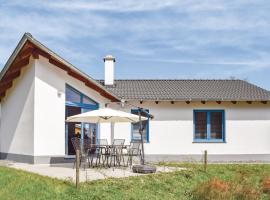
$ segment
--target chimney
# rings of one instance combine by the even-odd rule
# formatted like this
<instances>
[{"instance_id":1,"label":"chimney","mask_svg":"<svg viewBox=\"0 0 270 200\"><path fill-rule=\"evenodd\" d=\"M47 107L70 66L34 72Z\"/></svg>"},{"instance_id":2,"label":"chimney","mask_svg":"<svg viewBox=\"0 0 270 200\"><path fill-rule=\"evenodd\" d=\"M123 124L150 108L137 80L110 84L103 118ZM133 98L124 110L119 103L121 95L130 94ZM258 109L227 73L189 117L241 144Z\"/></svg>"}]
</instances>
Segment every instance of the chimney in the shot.
<instances>
[{"instance_id":1,"label":"chimney","mask_svg":"<svg viewBox=\"0 0 270 200\"><path fill-rule=\"evenodd\" d=\"M114 85L114 65L115 59L112 55L108 55L106 56L105 56L103 60L104 60L105 74L104 84L107 85Z\"/></svg>"}]
</instances>

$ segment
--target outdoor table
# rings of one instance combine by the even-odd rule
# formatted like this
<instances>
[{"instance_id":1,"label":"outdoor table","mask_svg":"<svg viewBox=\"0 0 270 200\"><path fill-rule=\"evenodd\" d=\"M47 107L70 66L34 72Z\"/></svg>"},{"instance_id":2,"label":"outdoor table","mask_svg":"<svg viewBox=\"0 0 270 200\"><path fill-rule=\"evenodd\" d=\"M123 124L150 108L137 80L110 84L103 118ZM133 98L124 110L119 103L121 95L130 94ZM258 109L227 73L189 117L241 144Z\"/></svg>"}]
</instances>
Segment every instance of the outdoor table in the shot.
<instances>
[{"instance_id":1,"label":"outdoor table","mask_svg":"<svg viewBox=\"0 0 270 200\"><path fill-rule=\"evenodd\" d=\"M117 166L115 162L117 161L119 166L121 165L121 159L125 160L123 158L122 150L125 149L127 149L129 145L105 145L93 144L88 147L88 150L89 152L94 149L96 154L98 150L99 151L98 154L99 154L97 158L96 159L96 166L99 164L97 163L98 161L100 165L100 160L102 156L103 158L101 159L103 160L102 163L104 167L111 167L112 165L112 159L114 158L113 166ZM122 149L116 149L120 147ZM109 160L110 158L110 162L109 164ZM120 150L121 152L117 151ZM104 157L105 155L105 160ZM105 164L106 162L106 166Z\"/></svg>"}]
</instances>

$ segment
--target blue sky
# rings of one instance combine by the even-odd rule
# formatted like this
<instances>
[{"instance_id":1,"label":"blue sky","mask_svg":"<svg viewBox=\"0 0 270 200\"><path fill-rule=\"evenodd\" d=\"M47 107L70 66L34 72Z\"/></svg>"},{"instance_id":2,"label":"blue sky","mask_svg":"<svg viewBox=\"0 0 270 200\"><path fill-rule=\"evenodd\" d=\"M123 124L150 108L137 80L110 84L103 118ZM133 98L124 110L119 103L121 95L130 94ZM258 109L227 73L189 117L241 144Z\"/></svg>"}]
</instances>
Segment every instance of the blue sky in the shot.
<instances>
[{"instance_id":1,"label":"blue sky","mask_svg":"<svg viewBox=\"0 0 270 200\"><path fill-rule=\"evenodd\" d=\"M236 0L232 1L222 0L181 0L169 0L165 1L155 0L110 0L104 1L98 0L86 1L82 0L72 1L22 1L17 0L11 1L0 0L0 68L2 68L24 32L29 32L38 40L83 71L95 78L103 78L104 71L102 58L107 54L113 54L116 58L116 79L140 79L144 78L173 79L228 79L232 77L244 79L270 90L270 2L266 0Z\"/></svg>"}]
</instances>

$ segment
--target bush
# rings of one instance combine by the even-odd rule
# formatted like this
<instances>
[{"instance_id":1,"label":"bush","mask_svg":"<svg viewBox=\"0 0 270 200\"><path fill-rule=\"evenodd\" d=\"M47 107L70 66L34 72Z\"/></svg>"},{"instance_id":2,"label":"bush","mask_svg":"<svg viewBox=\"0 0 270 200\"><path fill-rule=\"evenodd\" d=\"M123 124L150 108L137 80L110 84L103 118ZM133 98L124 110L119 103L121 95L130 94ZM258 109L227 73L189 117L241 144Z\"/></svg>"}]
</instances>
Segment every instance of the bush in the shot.
<instances>
[{"instance_id":1,"label":"bush","mask_svg":"<svg viewBox=\"0 0 270 200\"><path fill-rule=\"evenodd\" d=\"M214 179L211 179L207 182L199 184L192 193L193 197L193 199L204 200L208 200L217 199L222 200L229 199L230 197L229 189L230 187L228 183L224 181L220 180L216 178L212 178Z\"/></svg>"},{"instance_id":2,"label":"bush","mask_svg":"<svg viewBox=\"0 0 270 200\"><path fill-rule=\"evenodd\" d=\"M262 179L262 185L261 183L262 191L265 193L270 194L270 177L266 177Z\"/></svg>"},{"instance_id":3,"label":"bush","mask_svg":"<svg viewBox=\"0 0 270 200\"><path fill-rule=\"evenodd\" d=\"M252 185L246 184L239 184L235 186L232 191L232 195L235 199L240 200L259 200L261 196L259 191L255 189Z\"/></svg>"},{"instance_id":4,"label":"bush","mask_svg":"<svg viewBox=\"0 0 270 200\"><path fill-rule=\"evenodd\" d=\"M215 178L213 178L208 181L200 184L192 191L192 195L194 200L225 200L229 199L246 200L256 200L260 199L260 193L251 185L245 182L228 182Z\"/></svg>"}]
</instances>

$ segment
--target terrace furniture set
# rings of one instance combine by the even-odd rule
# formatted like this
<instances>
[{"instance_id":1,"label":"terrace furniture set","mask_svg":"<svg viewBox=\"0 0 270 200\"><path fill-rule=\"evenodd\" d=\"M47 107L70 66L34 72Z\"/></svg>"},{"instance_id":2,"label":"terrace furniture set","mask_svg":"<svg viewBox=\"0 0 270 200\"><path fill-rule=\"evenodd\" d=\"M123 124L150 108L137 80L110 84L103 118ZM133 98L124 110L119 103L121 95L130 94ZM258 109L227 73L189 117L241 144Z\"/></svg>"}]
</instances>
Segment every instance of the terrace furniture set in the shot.
<instances>
[{"instance_id":1,"label":"terrace furniture set","mask_svg":"<svg viewBox=\"0 0 270 200\"><path fill-rule=\"evenodd\" d=\"M71 139L75 152L79 149L80 155L80 167L83 162L84 169L86 166L91 167L104 167L108 168L118 166L132 166L133 158L137 157L141 160L141 145L140 141L134 141L130 142L130 145L125 145L125 139L114 139L112 144L108 144L107 139L98 139L96 144L91 143L90 139L85 139L83 140L77 137ZM74 165L75 167L75 160Z\"/></svg>"}]
</instances>

